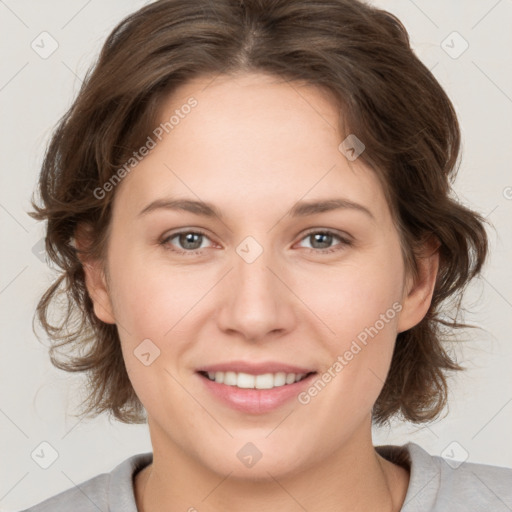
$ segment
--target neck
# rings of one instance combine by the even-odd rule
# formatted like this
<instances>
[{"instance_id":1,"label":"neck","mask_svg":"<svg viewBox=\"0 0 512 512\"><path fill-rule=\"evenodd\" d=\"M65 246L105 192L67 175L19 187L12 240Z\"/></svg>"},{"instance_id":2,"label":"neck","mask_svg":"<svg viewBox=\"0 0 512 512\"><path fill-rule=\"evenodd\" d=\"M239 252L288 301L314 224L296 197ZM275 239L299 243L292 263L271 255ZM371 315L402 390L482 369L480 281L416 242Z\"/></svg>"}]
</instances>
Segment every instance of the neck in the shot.
<instances>
[{"instance_id":1,"label":"neck","mask_svg":"<svg viewBox=\"0 0 512 512\"><path fill-rule=\"evenodd\" d=\"M367 511L398 512L404 501L409 481L409 471L390 462L378 455L372 444L370 435L369 443L345 446L317 465L299 471L277 476L267 472L268 478L253 480L219 474L209 469L175 445L167 446L165 451L154 449L153 463L137 474L135 480L135 495L138 512L174 512L186 510L192 512L228 512L242 510L249 512L264 512L278 509L282 512L294 512L301 508L309 512L326 511L346 512L356 510L363 512Z\"/></svg>"}]
</instances>

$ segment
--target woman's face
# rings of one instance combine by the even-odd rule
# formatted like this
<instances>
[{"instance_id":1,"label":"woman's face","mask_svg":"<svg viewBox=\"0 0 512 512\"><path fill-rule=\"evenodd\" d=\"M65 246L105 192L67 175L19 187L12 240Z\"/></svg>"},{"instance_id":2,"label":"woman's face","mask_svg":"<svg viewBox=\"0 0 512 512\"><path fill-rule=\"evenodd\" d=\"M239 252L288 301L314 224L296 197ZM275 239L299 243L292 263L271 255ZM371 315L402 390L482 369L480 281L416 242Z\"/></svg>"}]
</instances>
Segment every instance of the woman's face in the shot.
<instances>
[{"instance_id":1,"label":"woman's face","mask_svg":"<svg viewBox=\"0 0 512 512\"><path fill-rule=\"evenodd\" d=\"M399 238L381 187L375 175L349 152L350 159L338 148L343 139L337 131L339 110L318 88L280 82L266 75L250 74L234 77L200 78L185 84L168 100L161 112L162 124L175 116L165 128L150 134L157 146L116 186L107 262L110 283L106 291L91 276L88 285L99 317L118 326L127 371L136 392L147 411L154 453L179 453L220 474L256 478L299 471L335 455L341 449L370 442L371 410L386 380L396 335L419 321L424 312L409 302ZM211 381L202 371L211 371L211 376L227 383ZM188 201L179 208L170 207L177 201ZM297 383L284 384L313 373Z\"/></svg>"}]
</instances>

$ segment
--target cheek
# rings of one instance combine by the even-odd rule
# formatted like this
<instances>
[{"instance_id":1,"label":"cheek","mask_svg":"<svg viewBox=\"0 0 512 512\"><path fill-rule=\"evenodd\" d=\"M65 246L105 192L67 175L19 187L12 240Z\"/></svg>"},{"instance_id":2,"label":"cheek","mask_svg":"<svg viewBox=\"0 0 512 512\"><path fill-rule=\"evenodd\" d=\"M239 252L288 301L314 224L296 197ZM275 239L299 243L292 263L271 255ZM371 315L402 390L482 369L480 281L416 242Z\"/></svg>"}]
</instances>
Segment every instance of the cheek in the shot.
<instances>
[{"instance_id":1,"label":"cheek","mask_svg":"<svg viewBox=\"0 0 512 512\"><path fill-rule=\"evenodd\" d=\"M340 340L349 341L354 338L361 332L377 323L380 330L387 331L391 330L396 324L400 307L395 304L401 300L402 280L402 268L400 254L391 250L388 256L370 254L352 263L340 266L331 272L324 279L325 286L320 287L311 282L307 285L309 299L308 303L329 328L331 337ZM385 318L385 329L380 320L383 314Z\"/></svg>"},{"instance_id":2,"label":"cheek","mask_svg":"<svg viewBox=\"0 0 512 512\"><path fill-rule=\"evenodd\" d=\"M391 360L396 336L398 319L401 309L402 263L399 247L388 247L387 253L380 249L378 256L372 253L353 264L341 266L330 275L327 288L315 291L312 309L321 312L321 318L332 331L324 339L324 345L330 357L323 371L326 380L330 380L326 387L330 389L318 403L328 401L333 410L337 410L340 414L347 410L356 411L361 415L367 414L377 398L385 381Z\"/></svg>"},{"instance_id":3,"label":"cheek","mask_svg":"<svg viewBox=\"0 0 512 512\"><path fill-rule=\"evenodd\" d=\"M224 269L213 270L211 266L166 265L164 254L158 253L154 262L147 254L139 253L119 240L111 252L110 271L114 285L112 298L116 317L135 345L146 338L164 340L190 324L190 318L202 313L201 301L214 286L222 287L221 279ZM285 279L298 297L302 299L311 313L311 321L318 325L324 324L325 339L350 340L358 335L363 329L371 326L400 298L402 269L402 263L399 243L390 244L388 240L386 245L383 241L371 250L361 252L336 265L318 266L316 270L309 266L295 271L290 267L283 271ZM304 308L291 297L289 308ZM213 294L204 302L212 306ZM154 251L165 251L159 247Z\"/></svg>"},{"instance_id":4,"label":"cheek","mask_svg":"<svg viewBox=\"0 0 512 512\"><path fill-rule=\"evenodd\" d=\"M135 391L142 403L150 410L158 404L158 398L165 394L170 397L169 404L178 404L183 398L173 378L179 378L174 362L181 361L181 354L186 351L189 339L184 331L189 329L194 312L193 306L205 294L195 278L180 272L172 272L156 265L151 265L135 256L123 258L123 265L111 272L114 285L113 299L124 361Z\"/></svg>"},{"instance_id":5,"label":"cheek","mask_svg":"<svg viewBox=\"0 0 512 512\"><path fill-rule=\"evenodd\" d=\"M396 328L401 305L399 301L399 287L391 276L392 272L382 272L382 268L377 268L372 272L368 266L352 267L343 272L338 280L332 281L329 288L331 297L330 301L323 298L317 302L315 307L324 312L323 321L335 332L323 337L323 343L326 353L325 364L318 376L319 383L314 382L301 398L299 403L312 405L311 413L325 419L328 424L330 416L346 418L346 427L349 431L356 428L370 412L382 389L389 369L396 337ZM331 423L333 439L345 434L338 429L338 423Z\"/></svg>"},{"instance_id":6,"label":"cheek","mask_svg":"<svg viewBox=\"0 0 512 512\"><path fill-rule=\"evenodd\" d=\"M212 285L212 275L206 271L196 270L192 271L187 267L180 268L154 262L133 251L131 255L129 251L117 251L123 254L122 265L111 265L112 280L115 284L113 288L113 300L116 317L129 333L137 338L152 338L163 340L172 334L175 329L179 330L181 320L193 312L194 308ZM112 263L116 259L113 251Z\"/></svg>"}]
</instances>

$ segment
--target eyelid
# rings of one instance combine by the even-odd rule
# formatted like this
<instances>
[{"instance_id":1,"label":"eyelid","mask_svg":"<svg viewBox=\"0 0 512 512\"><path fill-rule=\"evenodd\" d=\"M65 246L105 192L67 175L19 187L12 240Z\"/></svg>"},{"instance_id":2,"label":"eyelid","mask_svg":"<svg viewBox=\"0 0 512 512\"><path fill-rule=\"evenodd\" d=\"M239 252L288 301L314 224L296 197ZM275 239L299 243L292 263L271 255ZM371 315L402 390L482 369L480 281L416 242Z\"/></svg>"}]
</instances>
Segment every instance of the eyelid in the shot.
<instances>
[{"instance_id":1,"label":"eyelid","mask_svg":"<svg viewBox=\"0 0 512 512\"><path fill-rule=\"evenodd\" d=\"M348 247L352 246L354 242L353 238L345 232L339 232L338 230L326 228L311 228L302 234L299 243L301 242L309 236L316 233L331 235L336 238L341 242L336 244L331 247L323 249L318 249L307 247L302 247L310 253L317 254L321 256L339 252Z\"/></svg>"},{"instance_id":2,"label":"eyelid","mask_svg":"<svg viewBox=\"0 0 512 512\"><path fill-rule=\"evenodd\" d=\"M204 230L200 228L186 228L176 231L172 231L163 235L159 243L161 245L167 250L177 253L182 254L186 253L192 255L197 254L204 249L187 250L179 249L175 249L169 248L170 244L169 241L181 234L186 234L190 233L199 234L211 240L210 235Z\"/></svg>"},{"instance_id":3,"label":"eyelid","mask_svg":"<svg viewBox=\"0 0 512 512\"><path fill-rule=\"evenodd\" d=\"M341 243L329 248L323 249L319 249L304 247L302 248L317 254L325 254L335 252L342 249L336 249L337 245L344 246L350 246L353 242L353 238L347 233L329 228L317 228L311 228L301 234L298 242L301 242L310 235L318 233L332 235L340 240ZM179 254L199 255L204 248L192 250L174 249L167 247L170 246L169 241L179 235L190 233L199 234L211 240L210 235L204 230L200 228L183 228L177 231L172 231L164 235L159 243L167 250Z\"/></svg>"},{"instance_id":4,"label":"eyelid","mask_svg":"<svg viewBox=\"0 0 512 512\"><path fill-rule=\"evenodd\" d=\"M335 229L327 228L311 228L302 234L301 240L307 236L314 233L321 233L334 235L344 241L348 243L353 242L353 237L347 233L342 231L339 231Z\"/></svg>"}]
</instances>

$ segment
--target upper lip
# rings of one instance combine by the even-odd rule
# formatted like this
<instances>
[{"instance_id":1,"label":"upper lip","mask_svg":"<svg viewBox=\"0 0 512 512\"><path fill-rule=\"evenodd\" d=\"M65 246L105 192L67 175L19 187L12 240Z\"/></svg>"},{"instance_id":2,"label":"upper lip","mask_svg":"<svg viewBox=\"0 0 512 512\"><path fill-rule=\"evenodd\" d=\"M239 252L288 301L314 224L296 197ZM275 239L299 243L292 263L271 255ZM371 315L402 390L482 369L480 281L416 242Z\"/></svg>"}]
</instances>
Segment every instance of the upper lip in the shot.
<instances>
[{"instance_id":1,"label":"upper lip","mask_svg":"<svg viewBox=\"0 0 512 512\"><path fill-rule=\"evenodd\" d=\"M198 372L225 372L229 371L238 373L241 372L254 375L269 373L275 373L282 372L286 373L305 374L316 371L310 368L301 367L285 363L272 361L259 363L243 361L232 361L230 362L226 362L203 366L197 369Z\"/></svg>"}]
</instances>

